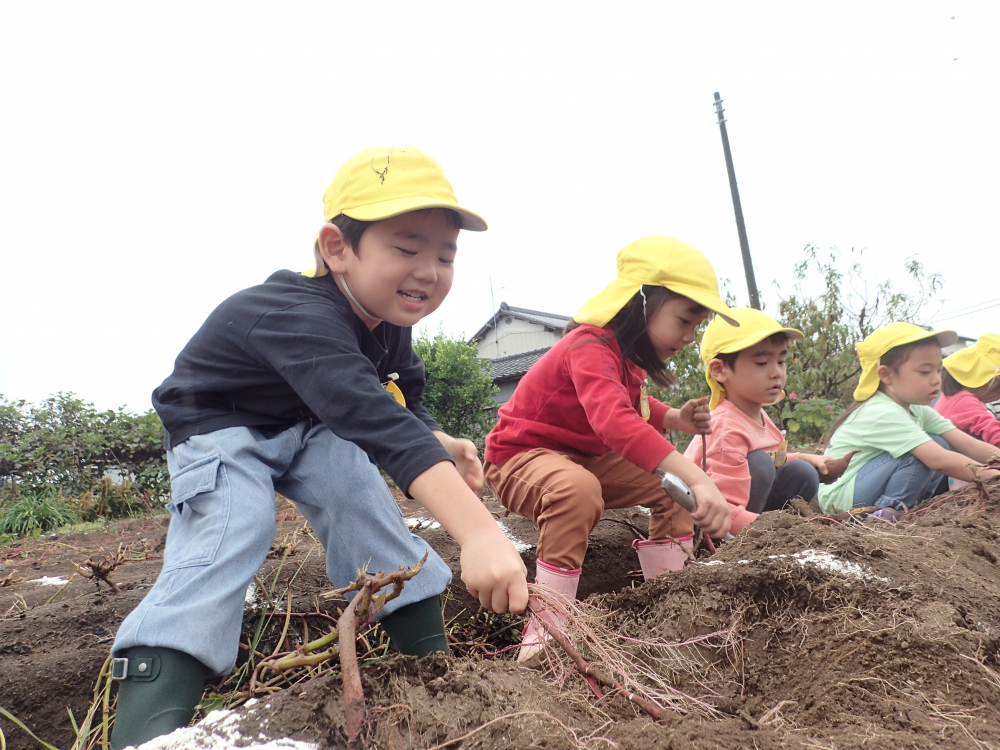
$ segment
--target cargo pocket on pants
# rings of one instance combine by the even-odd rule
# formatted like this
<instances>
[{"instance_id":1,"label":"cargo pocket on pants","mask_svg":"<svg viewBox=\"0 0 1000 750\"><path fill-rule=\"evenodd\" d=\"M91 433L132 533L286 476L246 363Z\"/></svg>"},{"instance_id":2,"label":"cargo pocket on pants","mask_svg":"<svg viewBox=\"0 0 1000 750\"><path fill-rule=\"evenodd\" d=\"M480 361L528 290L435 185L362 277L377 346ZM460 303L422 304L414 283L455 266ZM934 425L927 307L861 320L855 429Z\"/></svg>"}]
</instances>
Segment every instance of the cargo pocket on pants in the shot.
<instances>
[{"instance_id":1,"label":"cargo pocket on pants","mask_svg":"<svg viewBox=\"0 0 1000 750\"><path fill-rule=\"evenodd\" d=\"M169 528L163 573L180 568L208 565L214 561L226 529L230 513L231 495L225 467L221 465L221 456L215 455L198 460L171 477L172 501L166 506L173 515Z\"/></svg>"}]
</instances>

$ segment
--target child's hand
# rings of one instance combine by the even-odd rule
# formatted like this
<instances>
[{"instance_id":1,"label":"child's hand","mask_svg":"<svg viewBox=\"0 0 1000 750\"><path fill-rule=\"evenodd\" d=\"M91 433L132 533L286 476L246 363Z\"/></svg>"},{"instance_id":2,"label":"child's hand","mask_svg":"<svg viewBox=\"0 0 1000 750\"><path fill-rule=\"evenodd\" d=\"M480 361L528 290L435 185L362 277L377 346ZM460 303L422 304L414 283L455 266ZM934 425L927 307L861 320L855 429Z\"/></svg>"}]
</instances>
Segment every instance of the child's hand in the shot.
<instances>
[{"instance_id":1,"label":"child's hand","mask_svg":"<svg viewBox=\"0 0 1000 750\"><path fill-rule=\"evenodd\" d=\"M499 528L495 526L495 533L483 533L461 547L461 577L471 594L476 597L484 608L500 613L509 611L513 614L522 614L527 607L528 597L525 566L512 544Z\"/></svg>"},{"instance_id":2,"label":"child's hand","mask_svg":"<svg viewBox=\"0 0 1000 750\"><path fill-rule=\"evenodd\" d=\"M670 409L666 414L673 416L672 423L668 428L683 431L693 435L708 434L712 433L711 422L711 413L708 406L708 396L703 398L688 400L680 409Z\"/></svg>"},{"instance_id":3,"label":"child's hand","mask_svg":"<svg viewBox=\"0 0 1000 750\"><path fill-rule=\"evenodd\" d=\"M418 475L409 485L408 492L419 502L424 505L459 545L461 550L461 577L471 593L485 607L497 612L522 613L527 606L528 598L525 567L513 545L505 535L488 509L465 484L448 461L441 461Z\"/></svg>"},{"instance_id":4,"label":"child's hand","mask_svg":"<svg viewBox=\"0 0 1000 750\"><path fill-rule=\"evenodd\" d=\"M815 468L822 475L828 474L828 464L836 460L834 457L804 453L799 453L797 458L804 460Z\"/></svg>"},{"instance_id":5,"label":"child's hand","mask_svg":"<svg viewBox=\"0 0 1000 750\"><path fill-rule=\"evenodd\" d=\"M445 433L436 431L435 434L446 450L455 462L455 467L465 482L474 492L478 492L483 487L484 477L484 472L476 447L470 440L453 438Z\"/></svg>"},{"instance_id":6,"label":"child's hand","mask_svg":"<svg viewBox=\"0 0 1000 750\"><path fill-rule=\"evenodd\" d=\"M695 523L707 534L713 538L721 538L730 531L731 523L731 510L728 503L713 483L709 482L691 484L691 489L698 503L698 508L691 516Z\"/></svg>"}]
</instances>

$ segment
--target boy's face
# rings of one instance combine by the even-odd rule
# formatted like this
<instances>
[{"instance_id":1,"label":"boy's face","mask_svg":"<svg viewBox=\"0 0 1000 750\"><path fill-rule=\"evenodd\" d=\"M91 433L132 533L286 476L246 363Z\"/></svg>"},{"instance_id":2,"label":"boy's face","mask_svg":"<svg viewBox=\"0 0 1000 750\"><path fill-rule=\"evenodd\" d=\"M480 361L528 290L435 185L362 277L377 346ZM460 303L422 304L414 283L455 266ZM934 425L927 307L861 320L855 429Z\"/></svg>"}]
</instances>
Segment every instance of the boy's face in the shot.
<instances>
[{"instance_id":1,"label":"boy's face","mask_svg":"<svg viewBox=\"0 0 1000 750\"><path fill-rule=\"evenodd\" d=\"M647 321L647 333L657 356L664 361L671 357L695 340L695 331L698 325L711 313L687 297L671 295Z\"/></svg>"},{"instance_id":2,"label":"boy's face","mask_svg":"<svg viewBox=\"0 0 1000 750\"><path fill-rule=\"evenodd\" d=\"M713 377L724 386L727 399L743 410L758 411L761 406L774 404L779 400L787 379L787 342L771 343L766 339L738 353L734 366L730 368L719 359L712 360L710 366Z\"/></svg>"},{"instance_id":3,"label":"boy's face","mask_svg":"<svg viewBox=\"0 0 1000 750\"><path fill-rule=\"evenodd\" d=\"M351 292L363 308L378 320L373 320L358 310L354 310L372 330L380 320L400 326L412 326L437 309L448 294L452 285L459 228L451 226L446 213L438 209L405 214L378 222L366 230L360 240L357 254L342 241L340 247L330 231L339 236L339 229L328 224L321 234L321 251L331 271L344 277Z\"/></svg>"},{"instance_id":4,"label":"boy's face","mask_svg":"<svg viewBox=\"0 0 1000 750\"><path fill-rule=\"evenodd\" d=\"M941 387L942 351L940 345L934 342L919 346L912 350L908 358L894 370L884 365L879 366L878 373L880 380L892 389L886 394L902 405L928 405L939 395Z\"/></svg>"}]
</instances>

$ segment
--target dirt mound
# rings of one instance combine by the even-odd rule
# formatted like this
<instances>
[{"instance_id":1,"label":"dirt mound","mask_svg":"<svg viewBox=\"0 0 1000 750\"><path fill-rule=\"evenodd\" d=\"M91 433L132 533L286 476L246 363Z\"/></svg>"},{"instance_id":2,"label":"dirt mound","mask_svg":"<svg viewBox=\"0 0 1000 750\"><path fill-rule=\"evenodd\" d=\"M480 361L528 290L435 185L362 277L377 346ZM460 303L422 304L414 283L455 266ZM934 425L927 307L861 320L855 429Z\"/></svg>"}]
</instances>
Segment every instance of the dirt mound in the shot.
<instances>
[{"instance_id":1,"label":"dirt mound","mask_svg":"<svg viewBox=\"0 0 1000 750\"><path fill-rule=\"evenodd\" d=\"M803 508L765 515L715 554L680 571L639 586L629 542L632 533L623 523L600 523L584 565L583 593L600 592L575 612L580 627L570 630L584 657L606 672L624 663L637 691L663 696L670 725L657 724L614 691L592 689L556 650L534 670L516 665L504 648L516 642L520 622L478 615L460 584L454 586L447 610L457 657L418 659L388 655L377 630L371 634L361 670L371 719L364 736L369 747L409 749L441 746L486 748L595 746L701 748L755 747L864 748L1000 747L1000 570L1000 486L993 484L991 502L982 502L974 488L947 495L894 525L876 520L829 519ZM49 603L56 589L25 580L0 588L0 703L45 740L68 748L74 738L65 707L80 721L93 697L95 679L120 620L148 590L159 566L155 550L164 531L159 520L153 526L132 524L108 534L29 543L0 554L13 579L73 572L71 561L124 545L134 559L118 569L121 596L77 578ZM329 669L283 690L278 682L226 718L227 730L245 737L293 738L332 748L346 745L339 675ZM316 613L317 594L327 588L321 555L299 531L302 522L289 513L279 533L295 550L284 558L280 548L258 576L262 589L281 592L290 583L294 613ZM283 625L288 601L267 601L248 610L245 632L265 654L285 629L291 646L318 634L321 621L303 616ZM419 529L453 566L458 549L439 529ZM526 544L524 558L531 561L532 525L521 519L505 518L507 529ZM10 748L34 746L25 734L0 718ZM641 513L613 519L643 526Z\"/></svg>"}]
</instances>

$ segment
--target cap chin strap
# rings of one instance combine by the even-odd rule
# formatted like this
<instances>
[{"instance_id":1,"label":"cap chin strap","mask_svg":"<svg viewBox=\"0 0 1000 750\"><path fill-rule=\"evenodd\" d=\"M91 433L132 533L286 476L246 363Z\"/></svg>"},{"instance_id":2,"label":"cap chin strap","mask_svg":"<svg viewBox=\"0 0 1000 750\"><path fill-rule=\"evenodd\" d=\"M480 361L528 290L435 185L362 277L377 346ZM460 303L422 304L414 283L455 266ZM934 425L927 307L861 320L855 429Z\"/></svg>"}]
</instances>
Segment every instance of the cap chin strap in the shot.
<instances>
[{"instance_id":1,"label":"cap chin strap","mask_svg":"<svg viewBox=\"0 0 1000 750\"><path fill-rule=\"evenodd\" d=\"M351 292L345 278L342 274L336 274L337 278L345 293L353 304L369 319L378 322L383 322L381 319L369 313L360 303Z\"/></svg>"},{"instance_id":2,"label":"cap chin strap","mask_svg":"<svg viewBox=\"0 0 1000 750\"><path fill-rule=\"evenodd\" d=\"M648 322L646 314L647 312L647 299L646 295L644 291L644 285L641 284L639 290L643 303L643 313L644 321Z\"/></svg>"}]
</instances>

